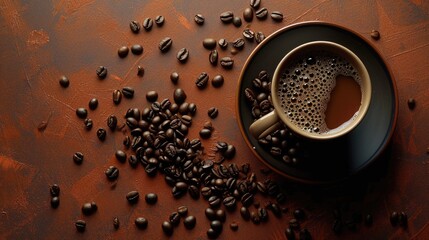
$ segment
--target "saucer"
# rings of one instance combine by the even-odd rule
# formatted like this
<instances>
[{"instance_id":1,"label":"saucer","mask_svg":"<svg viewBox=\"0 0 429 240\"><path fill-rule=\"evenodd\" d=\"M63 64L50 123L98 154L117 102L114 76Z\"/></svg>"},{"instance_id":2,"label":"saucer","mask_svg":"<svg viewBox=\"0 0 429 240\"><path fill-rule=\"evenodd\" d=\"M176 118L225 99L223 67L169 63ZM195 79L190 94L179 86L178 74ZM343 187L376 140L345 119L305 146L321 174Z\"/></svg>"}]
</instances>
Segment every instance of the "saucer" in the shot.
<instances>
[{"instance_id":1,"label":"saucer","mask_svg":"<svg viewBox=\"0 0 429 240\"><path fill-rule=\"evenodd\" d=\"M240 130L246 142L256 157L270 168L284 176L300 182L311 183L331 183L346 179L363 169L376 159L383 151L389 143L395 128L398 111L398 100L396 86L391 73L388 67L372 44L360 35L348 29L334 24L321 22L305 22L288 26L277 31L268 37L256 47L247 60L240 74L237 96L237 113ZM365 65L372 81L372 98L368 111L361 123L349 133L337 139L325 142L299 141L306 156L304 163L293 167L279 159L275 158L258 143L257 139L253 138L248 129L253 121L251 110L245 98L244 89L252 86L252 81L261 70L266 70L271 78L277 65L286 54L297 46L308 42L321 40L338 43L352 50L362 61Z\"/></svg>"}]
</instances>

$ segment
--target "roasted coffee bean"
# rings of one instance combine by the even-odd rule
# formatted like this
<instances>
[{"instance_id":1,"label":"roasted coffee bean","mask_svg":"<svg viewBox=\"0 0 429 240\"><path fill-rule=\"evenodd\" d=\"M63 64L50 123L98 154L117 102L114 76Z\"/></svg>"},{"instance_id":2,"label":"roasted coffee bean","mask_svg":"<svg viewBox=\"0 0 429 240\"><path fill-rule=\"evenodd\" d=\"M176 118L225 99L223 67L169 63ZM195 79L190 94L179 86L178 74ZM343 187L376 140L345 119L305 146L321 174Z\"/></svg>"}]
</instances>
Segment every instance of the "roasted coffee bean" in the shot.
<instances>
[{"instance_id":1,"label":"roasted coffee bean","mask_svg":"<svg viewBox=\"0 0 429 240\"><path fill-rule=\"evenodd\" d=\"M146 218L142 217L137 217L139 218L136 218L134 222L137 228L142 229L146 229L148 225L148 220Z\"/></svg>"},{"instance_id":2,"label":"roasted coffee bean","mask_svg":"<svg viewBox=\"0 0 429 240\"><path fill-rule=\"evenodd\" d=\"M405 212L401 212L400 214L399 212L399 216L398 221L400 226L404 228L407 228L408 226L408 217L406 213Z\"/></svg>"},{"instance_id":3,"label":"roasted coffee bean","mask_svg":"<svg viewBox=\"0 0 429 240\"><path fill-rule=\"evenodd\" d=\"M112 181L117 179L119 175L119 169L118 169L114 166L110 166L105 172L105 174L108 179L108 180Z\"/></svg>"},{"instance_id":4,"label":"roasted coffee bean","mask_svg":"<svg viewBox=\"0 0 429 240\"><path fill-rule=\"evenodd\" d=\"M143 25L143 27L146 31L150 31L152 29L153 25L153 20L150 18L146 18L143 22L142 27Z\"/></svg>"},{"instance_id":5,"label":"roasted coffee bean","mask_svg":"<svg viewBox=\"0 0 429 240\"><path fill-rule=\"evenodd\" d=\"M262 8L258 10L255 13L256 17L261 20L266 19L268 15L268 10L266 8Z\"/></svg>"},{"instance_id":6,"label":"roasted coffee bean","mask_svg":"<svg viewBox=\"0 0 429 240\"><path fill-rule=\"evenodd\" d=\"M219 221L219 220L215 220L210 222L210 227L215 231L218 233L221 233L223 228L223 226L222 222Z\"/></svg>"},{"instance_id":7,"label":"roasted coffee bean","mask_svg":"<svg viewBox=\"0 0 429 240\"><path fill-rule=\"evenodd\" d=\"M135 191L131 191L127 193L126 198L130 204L134 204L138 202L139 198L139 192L134 190Z\"/></svg>"},{"instance_id":8,"label":"roasted coffee bean","mask_svg":"<svg viewBox=\"0 0 429 240\"><path fill-rule=\"evenodd\" d=\"M173 84L177 84L177 83L179 79L179 74L177 72L173 72L172 74L171 72L170 79L171 80Z\"/></svg>"},{"instance_id":9,"label":"roasted coffee bean","mask_svg":"<svg viewBox=\"0 0 429 240\"><path fill-rule=\"evenodd\" d=\"M251 212L250 214L250 218L253 223L257 225L260 224L261 221L258 213L256 212Z\"/></svg>"},{"instance_id":10,"label":"roasted coffee bean","mask_svg":"<svg viewBox=\"0 0 429 240\"><path fill-rule=\"evenodd\" d=\"M121 102L122 98L122 94L120 90L114 90L112 96L112 97L114 104L118 105Z\"/></svg>"},{"instance_id":11,"label":"roasted coffee bean","mask_svg":"<svg viewBox=\"0 0 429 240\"><path fill-rule=\"evenodd\" d=\"M133 98L134 94L134 89L131 87L125 87L122 89L122 93L124 97L129 99Z\"/></svg>"},{"instance_id":12,"label":"roasted coffee bean","mask_svg":"<svg viewBox=\"0 0 429 240\"><path fill-rule=\"evenodd\" d=\"M213 194L211 188L207 187L202 187L200 191L202 196L206 199L209 199L212 195ZM204 166L203 167L204 169Z\"/></svg>"},{"instance_id":13,"label":"roasted coffee bean","mask_svg":"<svg viewBox=\"0 0 429 240\"><path fill-rule=\"evenodd\" d=\"M84 203L81 208L82 213L85 215L90 215L95 212L91 204L92 203Z\"/></svg>"},{"instance_id":14,"label":"roasted coffee bean","mask_svg":"<svg viewBox=\"0 0 429 240\"><path fill-rule=\"evenodd\" d=\"M227 147L227 148L223 154L222 155L227 159L232 159L235 155L236 151L234 146L229 144Z\"/></svg>"},{"instance_id":15,"label":"roasted coffee bean","mask_svg":"<svg viewBox=\"0 0 429 240\"><path fill-rule=\"evenodd\" d=\"M264 40L265 39L265 35L261 32L257 32L255 35L255 40L258 44Z\"/></svg>"},{"instance_id":16,"label":"roasted coffee bean","mask_svg":"<svg viewBox=\"0 0 429 240\"><path fill-rule=\"evenodd\" d=\"M312 238L311 234L310 233L307 229L303 228L305 229L302 229L299 233L299 239L302 240L311 240Z\"/></svg>"},{"instance_id":17,"label":"roasted coffee bean","mask_svg":"<svg viewBox=\"0 0 429 240\"><path fill-rule=\"evenodd\" d=\"M242 34L244 38L250 41L254 41L253 40L255 36L255 34L251 29L247 28L245 29L244 29Z\"/></svg>"},{"instance_id":18,"label":"roasted coffee bean","mask_svg":"<svg viewBox=\"0 0 429 240\"><path fill-rule=\"evenodd\" d=\"M194 21L199 25L203 25L205 20L204 16L201 14L196 14L194 17Z\"/></svg>"},{"instance_id":19,"label":"roasted coffee bean","mask_svg":"<svg viewBox=\"0 0 429 240\"><path fill-rule=\"evenodd\" d=\"M103 66L99 66L96 70L96 73L99 79L105 79L107 75L107 68Z\"/></svg>"},{"instance_id":20,"label":"roasted coffee bean","mask_svg":"<svg viewBox=\"0 0 429 240\"><path fill-rule=\"evenodd\" d=\"M95 110L98 106L98 100L97 98L93 98L89 101L88 105L91 110Z\"/></svg>"},{"instance_id":21,"label":"roasted coffee bean","mask_svg":"<svg viewBox=\"0 0 429 240\"><path fill-rule=\"evenodd\" d=\"M172 39L169 37L165 37L165 38L161 40L159 44L159 48L161 51L162 52L166 52L171 48L172 44Z\"/></svg>"},{"instance_id":22,"label":"roasted coffee bean","mask_svg":"<svg viewBox=\"0 0 429 240\"><path fill-rule=\"evenodd\" d=\"M144 71L145 72L143 67L142 66L138 66L137 73L138 76L142 77L144 75Z\"/></svg>"},{"instance_id":23,"label":"roasted coffee bean","mask_svg":"<svg viewBox=\"0 0 429 240\"><path fill-rule=\"evenodd\" d=\"M209 108L208 112L208 116L213 119L215 119L218 115L218 109L216 107L212 107L210 108Z\"/></svg>"},{"instance_id":24,"label":"roasted coffee bean","mask_svg":"<svg viewBox=\"0 0 429 240\"><path fill-rule=\"evenodd\" d=\"M227 11L220 14L220 20L224 23L231 23L233 19L234 15L233 12L229 11Z\"/></svg>"},{"instance_id":25,"label":"roasted coffee bean","mask_svg":"<svg viewBox=\"0 0 429 240\"><path fill-rule=\"evenodd\" d=\"M208 220L212 221L216 219L216 215L214 210L212 208L208 208L205 210L205 214Z\"/></svg>"},{"instance_id":26,"label":"roasted coffee bean","mask_svg":"<svg viewBox=\"0 0 429 240\"><path fill-rule=\"evenodd\" d=\"M415 108L416 104L416 102L414 98L409 98L407 102L408 107L411 111L412 110Z\"/></svg>"},{"instance_id":27,"label":"roasted coffee bean","mask_svg":"<svg viewBox=\"0 0 429 240\"><path fill-rule=\"evenodd\" d=\"M205 48L210 50L215 48L216 46L216 40L212 38L208 38L204 39L202 43L204 48Z\"/></svg>"},{"instance_id":28,"label":"roasted coffee bean","mask_svg":"<svg viewBox=\"0 0 429 240\"><path fill-rule=\"evenodd\" d=\"M148 93L147 91L146 97L147 101L151 102L155 102L158 98L158 93L155 91L149 91Z\"/></svg>"},{"instance_id":29,"label":"roasted coffee bean","mask_svg":"<svg viewBox=\"0 0 429 240\"><path fill-rule=\"evenodd\" d=\"M231 210L235 209L236 205L236 200L233 196L229 196L229 197L224 198L223 202L224 206L228 209Z\"/></svg>"},{"instance_id":30,"label":"roasted coffee bean","mask_svg":"<svg viewBox=\"0 0 429 240\"><path fill-rule=\"evenodd\" d=\"M239 38L233 41L233 47L238 49L242 49L243 48L245 44L244 39L240 38Z\"/></svg>"},{"instance_id":31,"label":"roasted coffee bean","mask_svg":"<svg viewBox=\"0 0 429 240\"><path fill-rule=\"evenodd\" d=\"M291 228L296 230L300 228L300 227L299 223L297 219L294 218L289 221L289 225Z\"/></svg>"},{"instance_id":32,"label":"roasted coffee bean","mask_svg":"<svg viewBox=\"0 0 429 240\"><path fill-rule=\"evenodd\" d=\"M253 198L254 198L253 194L249 193L245 193L241 198L241 203L242 201L243 206L248 207L253 203Z\"/></svg>"},{"instance_id":33,"label":"roasted coffee bean","mask_svg":"<svg viewBox=\"0 0 429 240\"><path fill-rule=\"evenodd\" d=\"M218 88L222 86L224 82L224 77L221 75L216 75L212 80L211 82L213 87Z\"/></svg>"},{"instance_id":34,"label":"roasted coffee bean","mask_svg":"<svg viewBox=\"0 0 429 240\"><path fill-rule=\"evenodd\" d=\"M398 223L399 219L399 215L398 213L394 211L394 212L391 213L390 218L390 222L392 226L396 226Z\"/></svg>"},{"instance_id":35,"label":"roasted coffee bean","mask_svg":"<svg viewBox=\"0 0 429 240\"><path fill-rule=\"evenodd\" d=\"M128 54L129 52L129 48L126 46L121 46L118 50L117 52L119 57L121 58L125 58Z\"/></svg>"},{"instance_id":36,"label":"roasted coffee bean","mask_svg":"<svg viewBox=\"0 0 429 240\"><path fill-rule=\"evenodd\" d=\"M187 97L187 96L184 90L180 88L176 88L178 89L175 89L173 94L173 98L175 102L176 103L180 105L180 104L184 103ZM189 106L185 107L188 108L188 107Z\"/></svg>"},{"instance_id":37,"label":"roasted coffee bean","mask_svg":"<svg viewBox=\"0 0 429 240\"><path fill-rule=\"evenodd\" d=\"M209 55L209 61L212 65L216 66L214 65L217 65L218 59L218 54L217 50L212 50Z\"/></svg>"},{"instance_id":38,"label":"roasted coffee bean","mask_svg":"<svg viewBox=\"0 0 429 240\"><path fill-rule=\"evenodd\" d=\"M184 220L183 222L185 227L188 229L193 229L195 227L196 223L196 218L193 216L187 216Z\"/></svg>"},{"instance_id":39,"label":"roasted coffee bean","mask_svg":"<svg viewBox=\"0 0 429 240\"><path fill-rule=\"evenodd\" d=\"M170 214L169 219L170 223L175 226L178 226L180 222L180 216L178 212L172 212L174 213Z\"/></svg>"},{"instance_id":40,"label":"roasted coffee bean","mask_svg":"<svg viewBox=\"0 0 429 240\"><path fill-rule=\"evenodd\" d=\"M293 214L296 219L299 220L303 220L305 217L305 212L301 209L297 208L299 209L294 210Z\"/></svg>"},{"instance_id":41,"label":"roasted coffee bean","mask_svg":"<svg viewBox=\"0 0 429 240\"><path fill-rule=\"evenodd\" d=\"M218 43L219 47L223 49L226 49L228 45L228 41L226 39L222 38L218 41Z\"/></svg>"},{"instance_id":42,"label":"roasted coffee bean","mask_svg":"<svg viewBox=\"0 0 429 240\"><path fill-rule=\"evenodd\" d=\"M63 88L67 88L70 84L70 83L69 79L65 76L61 76L60 81L59 79L59 83Z\"/></svg>"},{"instance_id":43,"label":"roasted coffee bean","mask_svg":"<svg viewBox=\"0 0 429 240\"><path fill-rule=\"evenodd\" d=\"M123 145L128 149L129 148L131 144L131 140L129 136L126 136L123 141Z\"/></svg>"},{"instance_id":44,"label":"roasted coffee bean","mask_svg":"<svg viewBox=\"0 0 429 240\"><path fill-rule=\"evenodd\" d=\"M73 159L75 163L79 165L82 164L83 160L84 160L84 156L83 153L79 152L75 152L73 156Z\"/></svg>"},{"instance_id":45,"label":"roasted coffee bean","mask_svg":"<svg viewBox=\"0 0 429 240\"><path fill-rule=\"evenodd\" d=\"M187 215L188 213L188 208L185 206L182 206L178 207L177 211L179 214L179 215L183 217Z\"/></svg>"},{"instance_id":46,"label":"roasted coffee bean","mask_svg":"<svg viewBox=\"0 0 429 240\"><path fill-rule=\"evenodd\" d=\"M232 22L235 27L240 27L242 25L242 21L240 17L237 16L233 17L233 18Z\"/></svg>"},{"instance_id":47,"label":"roasted coffee bean","mask_svg":"<svg viewBox=\"0 0 429 240\"><path fill-rule=\"evenodd\" d=\"M271 13L271 17L274 21L279 22L281 22L283 19L283 14L281 12L277 11L272 11Z\"/></svg>"},{"instance_id":48,"label":"roasted coffee bean","mask_svg":"<svg viewBox=\"0 0 429 240\"><path fill-rule=\"evenodd\" d=\"M57 208L58 208L60 201L59 197L57 196L53 196L51 199L50 203L52 208L56 209Z\"/></svg>"},{"instance_id":49,"label":"roasted coffee bean","mask_svg":"<svg viewBox=\"0 0 429 240\"><path fill-rule=\"evenodd\" d=\"M190 196L194 199L198 199L200 195L198 187L194 185L190 185L188 188L188 192Z\"/></svg>"},{"instance_id":50,"label":"roasted coffee bean","mask_svg":"<svg viewBox=\"0 0 429 240\"><path fill-rule=\"evenodd\" d=\"M275 203L271 203L269 206L269 208L276 217L279 218L282 216L282 212L279 206Z\"/></svg>"},{"instance_id":51,"label":"roasted coffee bean","mask_svg":"<svg viewBox=\"0 0 429 240\"><path fill-rule=\"evenodd\" d=\"M189 51L185 48L183 48L179 50L176 56L176 57L181 63L185 63L187 60L189 56Z\"/></svg>"},{"instance_id":52,"label":"roasted coffee bean","mask_svg":"<svg viewBox=\"0 0 429 240\"><path fill-rule=\"evenodd\" d=\"M223 68L227 69L231 69L233 66L234 62L232 58L228 57L224 57L220 60L220 64Z\"/></svg>"},{"instance_id":53,"label":"roasted coffee bean","mask_svg":"<svg viewBox=\"0 0 429 240\"><path fill-rule=\"evenodd\" d=\"M268 219L268 213L266 209L264 208L259 208L258 211L258 215L260 219L261 222L266 222Z\"/></svg>"},{"instance_id":54,"label":"roasted coffee bean","mask_svg":"<svg viewBox=\"0 0 429 240\"><path fill-rule=\"evenodd\" d=\"M234 223L233 221L230 225L230 229L233 231L237 231L239 227L238 223L234 221Z\"/></svg>"},{"instance_id":55,"label":"roasted coffee bean","mask_svg":"<svg viewBox=\"0 0 429 240\"><path fill-rule=\"evenodd\" d=\"M212 133L211 130L204 128L200 130L199 134L201 138L206 139L210 138Z\"/></svg>"},{"instance_id":56,"label":"roasted coffee bean","mask_svg":"<svg viewBox=\"0 0 429 240\"><path fill-rule=\"evenodd\" d=\"M135 155L130 155L128 159L129 164L132 168L136 168L138 164L139 161Z\"/></svg>"},{"instance_id":57,"label":"roasted coffee bean","mask_svg":"<svg viewBox=\"0 0 429 240\"><path fill-rule=\"evenodd\" d=\"M217 209L215 215L216 213L216 219L222 222L225 222L226 220L226 214L224 210L220 209Z\"/></svg>"},{"instance_id":58,"label":"roasted coffee bean","mask_svg":"<svg viewBox=\"0 0 429 240\"><path fill-rule=\"evenodd\" d=\"M52 197L56 197L59 196L60 192L60 188L58 184L53 184L50 188L50 193Z\"/></svg>"},{"instance_id":59,"label":"roasted coffee bean","mask_svg":"<svg viewBox=\"0 0 429 240\"><path fill-rule=\"evenodd\" d=\"M125 162L127 158L127 154L121 150L117 150L115 153L115 156L117 160L123 163Z\"/></svg>"},{"instance_id":60,"label":"roasted coffee bean","mask_svg":"<svg viewBox=\"0 0 429 240\"><path fill-rule=\"evenodd\" d=\"M114 115L110 115L107 120L107 124L109 128L113 131L116 129L117 125L117 117Z\"/></svg>"},{"instance_id":61,"label":"roasted coffee bean","mask_svg":"<svg viewBox=\"0 0 429 240\"><path fill-rule=\"evenodd\" d=\"M252 8L246 8L243 12L243 17L246 22L251 22L253 19L253 12Z\"/></svg>"},{"instance_id":62,"label":"roasted coffee bean","mask_svg":"<svg viewBox=\"0 0 429 240\"><path fill-rule=\"evenodd\" d=\"M130 21L130 28L133 33L139 33L140 29L140 23L136 21L132 21L131 23Z\"/></svg>"},{"instance_id":63,"label":"roasted coffee bean","mask_svg":"<svg viewBox=\"0 0 429 240\"><path fill-rule=\"evenodd\" d=\"M120 225L120 222L118 217L114 217L116 218L113 218L113 225L115 229L119 229Z\"/></svg>"},{"instance_id":64,"label":"roasted coffee bean","mask_svg":"<svg viewBox=\"0 0 429 240\"><path fill-rule=\"evenodd\" d=\"M135 55L140 55L142 54L144 50L142 45L138 44L136 44L131 47L131 52Z\"/></svg>"},{"instance_id":65,"label":"roasted coffee bean","mask_svg":"<svg viewBox=\"0 0 429 240\"><path fill-rule=\"evenodd\" d=\"M76 114L79 118L84 119L86 118L88 113L87 109L83 108L77 108L76 110Z\"/></svg>"},{"instance_id":66,"label":"roasted coffee bean","mask_svg":"<svg viewBox=\"0 0 429 240\"><path fill-rule=\"evenodd\" d=\"M261 3L261 0L250 0L250 6L254 9L258 9Z\"/></svg>"},{"instance_id":67,"label":"roasted coffee bean","mask_svg":"<svg viewBox=\"0 0 429 240\"><path fill-rule=\"evenodd\" d=\"M296 238L295 239L295 234L293 230L289 227L288 228L287 227L285 231L285 235L287 239L288 240L295 240Z\"/></svg>"},{"instance_id":68,"label":"roasted coffee bean","mask_svg":"<svg viewBox=\"0 0 429 240\"><path fill-rule=\"evenodd\" d=\"M199 89L204 89L207 85L208 79L209 81L209 76L206 72L202 72L197 78L195 82L195 83Z\"/></svg>"},{"instance_id":69,"label":"roasted coffee bean","mask_svg":"<svg viewBox=\"0 0 429 240\"><path fill-rule=\"evenodd\" d=\"M77 220L75 223L76 230L79 232L84 232L86 228L86 222L83 220Z\"/></svg>"},{"instance_id":70,"label":"roasted coffee bean","mask_svg":"<svg viewBox=\"0 0 429 240\"><path fill-rule=\"evenodd\" d=\"M370 35L372 39L377 40L381 39L380 38L380 34L379 31L375 30L372 30Z\"/></svg>"},{"instance_id":71,"label":"roasted coffee bean","mask_svg":"<svg viewBox=\"0 0 429 240\"><path fill-rule=\"evenodd\" d=\"M181 180L179 183L178 181L172 189L172 193L175 198L179 198L185 194L187 190L188 186L185 182L181 182Z\"/></svg>"},{"instance_id":72,"label":"roasted coffee bean","mask_svg":"<svg viewBox=\"0 0 429 240\"><path fill-rule=\"evenodd\" d=\"M165 234L169 236L171 236L173 234L173 230L174 230L173 226L170 222L166 221L165 220L162 224L162 229Z\"/></svg>"},{"instance_id":73,"label":"roasted coffee bean","mask_svg":"<svg viewBox=\"0 0 429 240\"><path fill-rule=\"evenodd\" d=\"M221 203L221 199L217 196L214 195L212 196L208 199L209 204L211 208L217 208L219 207Z\"/></svg>"},{"instance_id":74,"label":"roasted coffee bean","mask_svg":"<svg viewBox=\"0 0 429 240\"><path fill-rule=\"evenodd\" d=\"M161 15L159 15L155 17L155 23L158 25L156 26L161 26L163 25L165 21L165 17Z\"/></svg>"},{"instance_id":75,"label":"roasted coffee bean","mask_svg":"<svg viewBox=\"0 0 429 240\"><path fill-rule=\"evenodd\" d=\"M364 219L364 222L366 226L371 226L373 222L373 218L371 214L367 214Z\"/></svg>"},{"instance_id":76,"label":"roasted coffee bean","mask_svg":"<svg viewBox=\"0 0 429 240\"><path fill-rule=\"evenodd\" d=\"M145 201L149 204L155 204L157 202L158 198L157 194L153 193L149 193L145 195Z\"/></svg>"},{"instance_id":77,"label":"roasted coffee bean","mask_svg":"<svg viewBox=\"0 0 429 240\"><path fill-rule=\"evenodd\" d=\"M208 229L206 233L208 238L211 239L216 239L219 235L220 234L213 229L211 228L209 229Z\"/></svg>"},{"instance_id":78,"label":"roasted coffee bean","mask_svg":"<svg viewBox=\"0 0 429 240\"><path fill-rule=\"evenodd\" d=\"M84 121L85 128L88 130L91 130L93 125L93 123L92 119L86 118Z\"/></svg>"}]
</instances>

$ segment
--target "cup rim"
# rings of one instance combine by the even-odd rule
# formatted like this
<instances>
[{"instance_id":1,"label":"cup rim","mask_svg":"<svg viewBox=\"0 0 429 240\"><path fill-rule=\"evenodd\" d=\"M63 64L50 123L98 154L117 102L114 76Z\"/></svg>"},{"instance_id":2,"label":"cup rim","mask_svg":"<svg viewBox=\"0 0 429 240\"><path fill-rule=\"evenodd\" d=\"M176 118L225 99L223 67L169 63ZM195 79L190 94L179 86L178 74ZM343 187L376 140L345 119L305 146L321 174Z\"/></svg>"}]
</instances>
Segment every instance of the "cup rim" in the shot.
<instances>
[{"instance_id":1,"label":"cup rim","mask_svg":"<svg viewBox=\"0 0 429 240\"><path fill-rule=\"evenodd\" d=\"M298 46L285 55L278 64L274 72L272 80L271 91L272 103L274 107L274 110L282 122L297 135L307 139L316 140L331 140L342 136L348 133L357 127L364 118L370 105L372 94L371 80L368 72L364 64L357 55L347 48L337 43L329 41L311 41ZM314 47L316 45L322 45L342 51L349 59L348 59L359 71L362 81L362 87L366 94L362 96L359 112L356 118L342 130L327 134L316 134L305 131L290 121L290 119L283 113L282 108L279 103L279 99L276 93L277 92L278 82L283 72L285 64L289 63L290 58L305 51L306 49Z\"/></svg>"}]
</instances>

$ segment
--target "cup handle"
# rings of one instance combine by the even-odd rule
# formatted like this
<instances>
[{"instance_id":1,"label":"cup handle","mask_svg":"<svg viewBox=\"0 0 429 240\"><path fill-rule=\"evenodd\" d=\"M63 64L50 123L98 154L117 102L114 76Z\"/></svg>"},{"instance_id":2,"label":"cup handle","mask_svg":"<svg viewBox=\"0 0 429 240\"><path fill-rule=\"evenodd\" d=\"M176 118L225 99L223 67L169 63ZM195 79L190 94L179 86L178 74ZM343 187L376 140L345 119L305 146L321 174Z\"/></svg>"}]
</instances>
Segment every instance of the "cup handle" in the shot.
<instances>
[{"instance_id":1,"label":"cup handle","mask_svg":"<svg viewBox=\"0 0 429 240\"><path fill-rule=\"evenodd\" d=\"M257 139L262 138L268 135L272 132L281 127L282 125L278 116L276 112L272 111L261 118L252 123L250 127L249 126L249 131L253 136L253 137Z\"/></svg>"}]
</instances>

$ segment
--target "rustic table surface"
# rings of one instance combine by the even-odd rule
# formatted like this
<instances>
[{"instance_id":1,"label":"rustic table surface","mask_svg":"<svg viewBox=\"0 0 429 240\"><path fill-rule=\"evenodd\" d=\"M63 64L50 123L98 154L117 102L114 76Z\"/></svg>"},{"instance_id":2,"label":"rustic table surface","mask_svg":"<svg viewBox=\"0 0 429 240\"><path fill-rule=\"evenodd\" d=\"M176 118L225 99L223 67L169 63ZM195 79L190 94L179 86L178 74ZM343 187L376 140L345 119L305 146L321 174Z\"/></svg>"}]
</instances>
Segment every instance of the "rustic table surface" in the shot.
<instances>
[{"instance_id":1,"label":"rustic table surface","mask_svg":"<svg viewBox=\"0 0 429 240\"><path fill-rule=\"evenodd\" d=\"M225 141L236 146L236 156L228 163L249 163L258 179L271 178L279 182L287 198L283 206L290 210L279 219L270 213L269 220L258 225L243 220L238 211L229 212L220 239L286 239L284 231L288 226L294 209L302 208L307 216L300 221L301 229L308 229L314 239L429 239L429 233L429 165L428 156L429 116L428 112L429 92L429 2L420 0L340 1L313 0L303 1L285 1L263 0L261 6L271 11L281 11L284 15L283 21L275 22L269 17L263 21L256 19L239 27L222 23L218 17L222 12L229 11L240 17L250 1L197 1L180 0L172 1L118 1L72 0L32 1L0 0L0 239L130 239L134 238L155 239L167 239L160 226L178 206L187 205L190 214L197 217L197 226L189 231L182 224L174 229L172 239L206 239L210 221L203 214L208 205L204 199L194 200L188 195L178 199L173 198L163 176L148 177L141 165L134 169L127 164L120 164L114 157L115 149L123 149L124 132L107 132L107 139L101 143L96 136L97 127L106 127L106 119L111 114L119 115L119 122L124 123L123 114L131 107L145 108L148 104L144 95L151 90L157 90L160 99L172 98L174 89L180 86L188 95L187 101L196 103L198 108L188 135L190 139L198 137L198 132L208 118L207 111L210 107L218 107L219 115L212 122L215 129L210 139L202 140L206 156L213 154L212 148L217 141ZM208 60L209 51L203 48L202 40L209 37L216 39L225 38L230 41L242 36L242 30L248 27L255 31L262 31L266 36L289 24L318 20L338 24L353 30L372 42L390 67L396 82L398 91L399 112L397 124L390 146L383 157L350 181L332 186L315 186L298 184L272 173L265 175L259 170L266 168L250 151L239 130L235 108L237 81L245 61L257 44L247 42L243 50L231 54L232 46L225 50L218 49L220 56L231 56L234 60L234 69L226 70L219 66L211 66ZM134 34L130 31L129 23L134 20L141 22L148 17L153 19L158 15L165 16L165 24L161 27L154 25L151 31ZM88 101L95 96L99 101L98 109L88 112L95 124L91 132L84 129L83 120L76 117L75 108L88 106ZM222 74L226 80L221 88L208 87L200 91L195 85L195 79L204 70L211 76ZM142 199L135 205L128 205L124 195L132 190L138 190L141 196L153 191L160 197L155 205L149 205ZM123 99L119 106L112 103L112 91L129 85L135 89L134 99ZM117 56L119 46L141 44L145 52L138 57L130 53L124 60ZM388 217L395 211L407 213L408 227L392 226ZM61 187L60 204L57 209L51 208L49 188L54 182ZM107 180L104 172L112 164L120 169L120 177L114 185ZM98 211L89 217L81 213L81 204L92 201L97 203ZM168 36L173 39L173 45L169 52L162 55L158 48L159 41ZM188 61L183 65L176 60L176 52L184 46L191 52ZM333 231L334 211L342 214L343 229L338 235ZM134 224L134 219L142 215L149 220L148 229L140 230ZM106 80L99 80L94 71L101 65L107 66L109 71ZM77 150L85 154L82 165L76 165L71 158ZM80 218L88 223L84 233L77 232L74 224ZM62 74L70 78L70 86L64 89L58 84ZM366 226L358 217L372 214L373 226ZM180 74L179 84L175 85L170 82L170 73L175 71ZM205 16L205 23L199 26L193 21L197 12ZM369 35L373 29L378 30L381 37L377 42ZM416 100L415 110L409 110L407 102L410 97ZM136 75L139 64L146 69L143 78ZM121 223L117 231L111 222L117 216ZM239 226L238 231L232 231L228 225L235 221ZM262 204L271 199L258 195L256 200ZM37 129L42 122L48 123L45 129ZM350 226L350 219L355 219L355 226Z\"/></svg>"}]
</instances>

